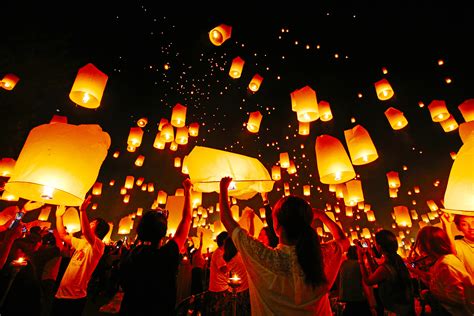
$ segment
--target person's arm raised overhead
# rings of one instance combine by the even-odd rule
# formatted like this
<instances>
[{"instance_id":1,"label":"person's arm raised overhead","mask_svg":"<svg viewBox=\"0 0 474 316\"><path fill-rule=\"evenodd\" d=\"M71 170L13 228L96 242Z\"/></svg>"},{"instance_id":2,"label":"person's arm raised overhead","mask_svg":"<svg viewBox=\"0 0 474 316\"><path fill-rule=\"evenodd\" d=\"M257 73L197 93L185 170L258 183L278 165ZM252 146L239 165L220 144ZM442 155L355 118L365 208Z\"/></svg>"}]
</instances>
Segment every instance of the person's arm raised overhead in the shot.
<instances>
[{"instance_id":1,"label":"person's arm raised overhead","mask_svg":"<svg viewBox=\"0 0 474 316\"><path fill-rule=\"evenodd\" d=\"M188 178L184 180L183 185L185 193L185 199L183 209L182 218L178 226L175 234L173 238L177 245L180 250L182 248L187 238L190 229L191 223L191 191L192 185L191 180Z\"/></svg>"},{"instance_id":2,"label":"person's arm raised overhead","mask_svg":"<svg viewBox=\"0 0 474 316\"><path fill-rule=\"evenodd\" d=\"M87 214L87 209L91 202L92 196L93 195L88 195L87 197L82 204L80 208L81 229L83 234L85 238L91 246L94 246L95 240L95 235L93 231L91 230L89 220Z\"/></svg>"},{"instance_id":3,"label":"person's arm raised overhead","mask_svg":"<svg viewBox=\"0 0 474 316\"><path fill-rule=\"evenodd\" d=\"M220 191L219 200L221 220L229 235L232 235L232 233L236 227L240 227L238 223L234 219L232 216L231 211L229 204L228 187L232 181L232 177L223 177L220 182Z\"/></svg>"},{"instance_id":4,"label":"person's arm raised overhead","mask_svg":"<svg viewBox=\"0 0 474 316\"><path fill-rule=\"evenodd\" d=\"M451 228L452 224L454 221L454 215L452 214L443 212L443 213L440 217L442 225L443 231L444 229L447 235L448 235L449 239L451 242L451 247L454 255L457 255L457 251L454 242L454 235Z\"/></svg>"},{"instance_id":5,"label":"person's arm raised overhead","mask_svg":"<svg viewBox=\"0 0 474 316\"><path fill-rule=\"evenodd\" d=\"M60 239L69 245L72 245L71 240L71 236L69 236L65 229L63 222L63 214L64 216L66 210L65 206L57 206L56 213L56 228Z\"/></svg>"},{"instance_id":6,"label":"person's arm raised overhead","mask_svg":"<svg viewBox=\"0 0 474 316\"><path fill-rule=\"evenodd\" d=\"M318 209L313 209L313 213L315 218L320 219L324 225L328 228L330 232L333 236L335 240L337 240L340 244L344 253L347 251L350 245L350 241L349 240L340 226L336 223L323 211L317 210Z\"/></svg>"}]
</instances>

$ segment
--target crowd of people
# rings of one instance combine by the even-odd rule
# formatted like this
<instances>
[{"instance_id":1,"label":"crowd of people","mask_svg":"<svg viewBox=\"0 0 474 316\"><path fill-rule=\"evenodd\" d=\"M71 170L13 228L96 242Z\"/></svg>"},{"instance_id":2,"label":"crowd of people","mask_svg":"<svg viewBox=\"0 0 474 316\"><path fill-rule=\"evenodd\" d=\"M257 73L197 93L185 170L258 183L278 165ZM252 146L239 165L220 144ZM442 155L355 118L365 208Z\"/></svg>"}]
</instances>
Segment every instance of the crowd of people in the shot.
<instances>
[{"instance_id":1,"label":"crowd of people","mask_svg":"<svg viewBox=\"0 0 474 316\"><path fill-rule=\"evenodd\" d=\"M372 242L365 239L350 241L342 228L323 211L313 208L305 199L292 195L283 197L271 205L266 194L261 193L268 225L254 233L253 217L258 216L252 211L248 213L250 225L245 229L232 217L228 189L232 179L224 176L220 183L219 203L221 220L225 229L216 236L216 249L210 253L202 249L202 234L198 236L199 244L196 248L189 236L192 219L191 193L192 183L188 178L183 183L185 195L181 220L173 236L169 236L167 230L168 211L160 209L145 211L138 224L136 240L120 240L106 245L103 241L109 229L107 222L100 218L88 219L87 211L92 197L87 197L80 208L81 236L77 237L67 233L63 223L64 207L57 207L55 229L43 229L35 225L25 232L24 223L10 228L11 220L0 227L0 315L87 315L85 308L88 301L100 296L107 297L110 303L102 305L101 311L123 315L403 315L474 315L474 216L441 214L442 227L426 226L420 229L409 255L403 258L399 255L399 245L395 234L390 230L383 229L376 232ZM325 224L333 239L323 242L313 226L315 222ZM454 236L450 226L453 221L463 236Z\"/></svg>"}]
</instances>

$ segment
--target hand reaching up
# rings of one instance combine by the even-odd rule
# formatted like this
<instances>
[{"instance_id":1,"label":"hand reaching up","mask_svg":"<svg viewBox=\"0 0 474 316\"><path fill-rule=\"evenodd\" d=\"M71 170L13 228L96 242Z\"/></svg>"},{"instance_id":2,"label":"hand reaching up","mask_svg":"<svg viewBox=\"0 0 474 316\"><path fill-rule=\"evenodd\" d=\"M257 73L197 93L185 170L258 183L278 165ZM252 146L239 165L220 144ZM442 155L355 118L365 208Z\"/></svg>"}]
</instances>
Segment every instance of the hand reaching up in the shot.
<instances>
[{"instance_id":1,"label":"hand reaching up","mask_svg":"<svg viewBox=\"0 0 474 316\"><path fill-rule=\"evenodd\" d=\"M227 177L223 177L220 182L220 190L223 191L223 190L227 191L229 187L229 186L233 179L231 177L225 176Z\"/></svg>"},{"instance_id":2,"label":"hand reaching up","mask_svg":"<svg viewBox=\"0 0 474 316\"><path fill-rule=\"evenodd\" d=\"M186 192L190 192L191 188L192 190L193 185L190 179L188 178L186 178L183 182L182 184Z\"/></svg>"},{"instance_id":3,"label":"hand reaching up","mask_svg":"<svg viewBox=\"0 0 474 316\"><path fill-rule=\"evenodd\" d=\"M93 196L89 194L82 204L80 208L80 211L83 212L87 211L88 206L91 204L92 197Z\"/></svg>"},{"instance_id":4,"label":"hand reaching up","mask_svg":"<svg viewBox=\"0 0 474 316\"><path fill-rule=\"evenodd\" d=\"M59 217L63 216L66 210L66 207L62 205L58 205L56 211L56 216Z\"/></svg>"}]
</instances>

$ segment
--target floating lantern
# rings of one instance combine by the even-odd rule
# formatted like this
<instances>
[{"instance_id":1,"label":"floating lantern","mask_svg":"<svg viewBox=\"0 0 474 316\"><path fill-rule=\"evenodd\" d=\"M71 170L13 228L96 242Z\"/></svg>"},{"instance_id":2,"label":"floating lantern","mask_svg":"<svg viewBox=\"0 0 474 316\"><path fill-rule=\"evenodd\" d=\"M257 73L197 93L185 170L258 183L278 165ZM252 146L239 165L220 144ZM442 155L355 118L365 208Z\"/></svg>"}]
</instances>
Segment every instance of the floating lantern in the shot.
<instances>
[{"instance_id":1,"label":"floating lantern","mask_svg":"<svg viewBox=\"0 0 474 316\"><path fill-rule=\"evenodd\" d=\"M258 91L260 87L263 80L263 76L262 78L259 74L255 74L251 80L248 86L248 89L252 92L254 93Z\"/></svg>"},{"instance_id":2,"label":"floating lantern","mask_svg":"<svg viewBox=\"0 0 474 316\"><path fill-rule=\"evenodd\" d=\"M148 122L148 119L146 118L140 118L137 122L137 126L142 128L146 126Z\"/></svg>"},{"instance_id":3,"label":"floating lantern","mask_svg":"<svg viewBox=\"0 0 474 316\"><path fill-rule=\"evenodd\" d=\"M272 178L272 179L276 181L281 180L281 170L280 166L273 166L271 170Z\"/></svg>"},{"instance_id":4,"label":"floating lantern","mask_svg":"<svg viewBox=\"0 0 474 316\"><path fill-rule=\"evenodd\" d=\"M417 194L421 193L420 192L420 190L419 186L415 186L414 188L414 192Z\"/></svg>"},{"instance_id":5,"label":"floating lantern","mask_svg":"<svg viewBox=\"0 0 474 316\"><path fill-rule=\"evenodd\" d=\"M407 119L404 117L403 112L399 111L399 110L392 107L390 107L384 112L392 128L392 129L397 130L404 128L408 123Z\"/></svg>"},{"instance_id":6,"label":"floating lantern","mask_svg":"<svg viewBox=\"0 0 474 316\"><path fill-rule=\"evenodd\" d=\"M128 135L127 143L129 146L138 147L141 145L143 134L143 130L139 127L132 127L131 129L130 127L129 137Z\"/></svg>"},{"instance_id":7,"label":"floating lantern","mask_svg":"<svg viewBox=\"0 0 474 316\"><path fill-rule=\"evenodd\" d=\"M120 235L125 235L129 234L133 225L133 221L130 216L126 216L122 218L119 223L118 232L116 232Z\"/></svg>"},{"instance_id":8,"label":"floating lantern","mask_svg":"<svg viewBox=\"0 0 474 316\"><path fill-rule=\"evenodd\" d=\"M184 174L189 174L189 172L187 162L187 154L183 159L182 163L182 167L181 172Z\"/></svg>"},{"instance_id":9,"label":"floating lantern","mask_svg":"<svg viewBox=\"0 0 474 316\"><path fill-rule=\"evenodd\" d=\"M245 61L239 57L237 57L232 60L232 62L231 67L229 72L229 76L235 79L240 78Z\"/></svg>"},{"instance_id":10,"label":"floating lantern","mask_svg":"<svg viewBox=\"0 0 474 316\"><path fill-rule=\"evenodd\" d=\"M348 217L352 217L353 215L353 208L349 206L346 206L345 209L345 215Z\"/></svg>"},{"instance_id":11,"label":"floating lantern","mask_svg":"<svg viewBox=\"0 0 474 316\"><path fill-rule=\"evenodd\" d=\"M119 151L115 151L113 154L113 158L118 158L120 154L120 152Z\"/></svg>"},{"instance_id":12,"label":"floating lantern","mask_svg":"<svg viewBox=\"0 0 474 316\"><path fill-rule=\"evenodd\" d=\"M143 212L143 208L137 208L136 216L142 216Z\"/></svg>"},{"instance_id":13,"label":"floating lantern","mask_svg":"<svg viewBox=\"0 0 474 316\"><path fill-rule=\"evenodd\" d=\"M445 120L449 118L451 116L450 115L447 109L445 101L441 100L433 100L428 107L429 110L432 118L433 122L440 122Z\"/></svg>"},{"instance_id":14,"label":"floating lantern","mask_svg":"<svg viewBox=\"0 0 474 316\"><path fill-rule=\"evenodd\" d=\"M297 169L293 161L291 159L290 161L290 165L287 170L288 174L295 174L297 171Z\"/></svg>"},{"instance_id":15,"label":"floating lantern","mask_svg":"<svg viewBox=\"0 0 474 316\"><path fill-rule=\"evenodd\" d=\"M188 143L188 128L184 126L185 127L181 127L177 128L176 136L175 138L175 142L180 145L184 145Z\"/></svg>"},{"instance_id":16,"label":"floating lantern","mask_svg":"<svg viewBox=\"0 0 474 316\"><path fill-rule=\"evenodd\" d=\"M194 137L198 136L199 130L199 123L198 123L194 122L196 123L191 123L189 126L189 135L193 137Z\"/></svg>"},{"instance_id":17,"label":"floating lantern","mask_svg":"<svg viewBox=\"0 0 474 316\"><path fill-rule=\"evenodd\" d=\"M175 142L173 140L170 144L169 150L170 149L172 151L177 151L178 147L178 144Z\"/></svg>"},{"instance_id":18,"label":"floating lantern","mask_svg":"<svg viewBox=\"0 0 474 316\"><path fill-rule=\"evenodd\" d=\"M132 176L127 176L125 181L124 188L127 189L132 189L134 185L134 177Z\"/></svg>"},{"instance_id":19,"label":"floating lantern","mask_svg":"<svg viewBox=\"0 0 474 316\"><path fill-rule=\"evenodd\" d=\"M458 106L458 108L462 115L466 123L467 122L474 121L474 99L467 99L469 100L465 100L462 104Z\"/></svg>"},{"instance_id":20,"label":"floating lantern","mask_svg":"<svg viewBox=\"0 0 474 316\"><path fill-rule=\"evenodd\" d=\"M148 183L147 187L147 191L151 193L152 192L154 192L154 184L152 183Z\"/></svg>"},{"instance_id":21,"label":"floating lantern","mask_svg":"<svg viewBox=\"0 0 474 316\"><path fill-rule=\"evenodd\" d=\"M209 37L212 44L216 46L220 46L221 45L227 40L231 37L232 27L224 24L220 24L220 25L212 29L209 33Z\"/></svg>"},{"instance_id":22,"label":"floating lantern","mask_svg":"<svg viewBox=\"0 0 474 316\"><path fill-rule=\"evenodd\" d=\"M410 209L410 214L412 219L414 220L418 220L418 214L416 210L412 209L411 211Z\"/></svg>"},{"instance_id":23,"label":"floating lantern","mask_svg":"<svg viewBox=\"0 0 474 316\"><path fill-rule=\"evenodd\" d=\"M136 183L137 186L141 186L142 185L144 181L144 177L141 177L137 179L135 183Z\"/></svg>"},{"instance_id":24,"label":"floating lantern","mask_svg":"<svg viewBox=\"0 0 474 316\"><path fill-rule=\"evenodd\" d=\"M344 201L346 206L354 206L359 202L363 201L364 199L362 188L360 180L352 180L347 182L346 181L346 186L347 194L344 194Z\"/></svg>"},{"instance_id":25,"label":"floating lantern","mask_svg":"<svg viewBox=\"0 0 474 316\"><path fill-rule=\"evenodd\" d=\"M135 163L134 164L139 167L143 166L144 161L145 157L143 155L139 155L135 161Z\"/></svg>"},{"instance_id":26,"label":"floating lantern","mask_svg":"<svg viewBox=\"0 0 474 316\"><path fill-rule=\"evenodd\" d=\"M318 104L315 91L308 86L302 88L291 93L292 107L293 111L297 112L297 118L299 122L311 122L317 120L319 117Z\"/></svg>"},{"instance_id":27,"label":"floating lantern","mask_svg":"<svg viewBox=\"0 0 474 316\"><path fill-rule=\"evenodd\" d=\"M10 158L2 158L0 161L0 176L3 177L10 177L14 169L16 162L14 159Z\"/></svg>"},{"instance_id":28,"label":"floating lantern","mask_svg":"<svg viewBox=\"0 0 474 316\"><path fill-rule=\"evenodd\" d=\"M115 180L110 180L109 185L110 186L114 186L115 184Z\"/></svg>"},{"instance_id":29,"label":"floating lantern","mask_svg":"<svg viewBox=\"0 0 474 316\"><path fill-rule=\"evenodd\" d=\"M46 221L48 220L51 209L50 205L42 208L38 217L38 220L42 221Z\"/></svg>"},{"instance_id":30,"label":"floating lantern","mask_svg":"<svg viewBox=\"0 0 474 316\"><path fill-rule=\"evenodd\" d=\"M175 196L184 196L184 189L182 188L177 188L175 192Z\"/></svg>"},{"instance_id":31,"label":"floating lantern","mask_svg":"<svg viewBox=\"0 0 474 316\"><path fill-rule=\"evenodd\" d=\"M304 196L309 196L311 195L310 186L311 185L304 185L303 188L303 192Z\"/></svg>"},{"instance_id":32,"label":"floating lantern","mask_svg":"<svg viewBox=\"0 0 474 316\"><path fill-rule=\"evenodd\" d=\"M388 72L387 68L386 67L382 67L382 72L383 74L387 74Z\"/></svg>"},{"instance_id":33,"label":"floating lantern","mask_svg":"<svg viewBox=\"0 0 474 316\"><path fill-rule=\"evenodd\" d=\"M169 121L167 119L163 118L161 119L160 120L160 121L158 125L158 130L161 131L164 125L169 124Z\"/></svg>"},{"instance_id":34,"label":"floating lantern","mask_svg":"<svg viewBox=\"0 0 474 316\"><path fill-rule=\"evenodd\" d=\"M77 104L84 107L94 109L99 107L108 78L108 76L95 67L93 64L90 63L79 69L75 80L69 95L70 99Z\"/></svg>"},{"instance_id":35,"label":"floating lantern","mask_svg":"<svg viewBox=\"0 0 474 316\"><path fill-rule=\"evenodd\" d=\"M186 113L187 107L184 106L178 103L173 107L171 119L171 125L175 127L181 127L185 126L186 117Z\"/></svg>"},{"instance_id":36,"label":"floating lantern","mask_svg":"<svg viewBox=\"0 0 474 316\"><path fill-rule=\"evenodd\" d=\"M347 154L343 146L338 139L328 135L322 135L317 137L315 146L317 166L321 182L327 184L337 184L346 182L355 177L355 172Z\"/></svg>"},{"instance_id":37,"label":"floating lantern","mask_svg":"<svg viewBox=\"0 0 474 316\"><path fill-rule=\"evenodd\" d=\"M50 204L73 206L81 205L87 193L96 181L101 166L106 156L111 141L109 136L97 125L46 124L33 128L30 132L16 163L15 168L5 187L7 192L28 200L40 201Z\"/></svg>"},{"instance_id":38,"label":"floating lantern","mask_svg":"<svg viewBox=\"0 0 474 316\"><path fill-rule=\"evenodd\" d=\"M439 122L445 133L446 132L450 132L455 130L458 128L458 124L452 115L449 118L443 121Z\"/></svg>"},{"instance_id":39,"label":"floating lantern","mask_svg":"<svg viewBox=\"0 0 474 316\"><path fill-rule=\"evenodd\" d=\"M66 230L69 234L72 234L81 230L81 225L79 216L77 210L73 207L68 207L63 216L63 225L65 226Z\"/></svg>"},{"instance_id":40,"label":"floating lantern","mask_svg":"<svg viewBox=\"0 0 474 316\"><path fill-rule=\"evenodd\" d=\"M158 193L157 200L158 204L164 205L165 203L166 205L167 197L167 193L165 191L161 190L159 190ZM178 196L178 194L175 195ZM178 193L177 191L176 193Z\"/></svg>"},{"instance_id":41,"label":"floating lantern","mask_svg":"<svg viewBox=\"0 0 474 316\"><path fill-rule=\"evenodd\" d=\"M202 192L194 191L192 191L191 197L192 207L195 208L201 205L202 203Z\"/></svg>"},{"instance_id":42,"label":"floating lantern","mask_svg":"<svg viewBox=\"0 0 474 316\"><path fill-rule=\"evenodd\" d=\"M427 200L426 202L428 206L431 210L432 211L436 211L438 210L438 206L436 204L433 200Z\"/></svg>"},{"instance_id":43,"label":"floating lantern","mask_svg":"<svg viewBox=\"0 0 474 316\"><path fill-rule=\"evenodd\" d=\"M130 200L130 196L131 195L128 194L124 195L123 202L123 203L128 204Z\"/></svg>"},{"instance_id":44,"label":"floating lantern","mask_svg":"<svg viewBox=\"0 0 474 316\"><path fill-rule=\"evenodd\" d=\"M368 228L364 227L361 232L361 237L366 238L364 239L370 240L371 238L371 234Z\"/></svg>"},{"instance_id":45,"label":"floating lantern","mask_svg":"<svg viewBox=\"0 0 474 316\"><path fill-rule=\"evenodd\" d=\"M392 171L391 171L386 174L388 182L389 187L392 188L398 188L401 186L398 172Z\"/></svg>"},{"instance_id":46,"label":"floating lantern","mask_svg":"<svg viewBox=\"0 0 474 316\"><path fill-rule=\"evenodd\" d=\"M92 210L96 210L98 206L98 204L97 203L93 203L91 207Z\"/></svg>"},{"instance_id":47,"label":"floating lantern","mask_svg":"<svg viewBox=\"0 0 474 316\"><path fill-rule=\"evenodd\" d=\"M412 224L409 212L407 207L405 206L395 206L394 209L394 215L397 226L402 227L410 227L413 225Z\"/></svg>"},{"instance_id":48,"label":"floating lantern","mask_svg":"<svg viewBox=\"0 0 474 316\"><path fill-rule=\"evenodd\" d=\"M160 137L161 141L163 141L167 143L170 142L172 142L174 138L174 130L172 125L170 124L165 124L162 128L161 132L160 133Z\"/></svg>"},{"instance_id":49,"label":"floating lantern","mask_svg":"<svg viewBox=\"0 0 474 316\"><path fill-rule=\"evenodd\" d=\"M390 198L397 198L398 196L398 189L394 188L389 188L389 194Z\"/></svg>"},{"instance_id":50,"label":"floating lantern","mask_svg":"<svg viewBox=\"0 0 474 316\"><path fill-rule=\"evenodd\" d=\"M365 209L365 205L363 201L359 201L357 204L357 208L360 210L364 210ZM347 186L347 183L346 184Z\"/></svg>"},{"instance_id":51,"label":"floating lantern","mask_svg":"<svg viewBox=\"0 0 474 316\"><path fill-rule=\"evenodd\" d=\"M331 111L330 104L326 101L320 101L318 104L318 110L321 121L328 121L332 120L333 116Z\"/></svg>"},{"instance_id":52,"label":"floating lantern","mask_svg":"<svg viewBox=\"0 0 474 316\"><path fill-rule=\"evenodd\" d=\"M253 133L257 133L259 130L261 122L263 115L258 111L255 112L251 112L249 116L249 119L247 125L247 130Z\"/></svg>"},{"instance_id":53,"label":"floating lantern","mask_svg":"<svg viewBox=\"0 0 474 316\"><path fill-rule=\"evenodd\" d=\"M261 208L259 209L260 217L261 219L265 219L266 217L266 212L265 208Z\"/></svg>"},{"instance_id":54,"label":"floating lantern","mask_svg":"<svg viewBox=\"0 0 474 316\"><path fill-rule=\"evenodd\" d=\"M367 217L367 220L370 222L375 222L376 219L375 216L374 212L372 210L368 210L366 213Z\"/></svg>"},{"instance_id":55,"label":"floating lantern","mask_svg":"<svg viewBox=\"0 0 474 316\"><path fill-rule=\"evenodd\" d=\"M181 158L179 157L175 157L174 160L174 167L179 168L181 167Z\"/></svg>"},{"instance_id":56,"label":"floating lantern","mask_svg":"<svg viewBox=\"0 0 474 316\"><path fill-rule=\"evenodd\" d=\"M92 190L92 194L95 195L101 195L102 191L102 183L100 182L96 182L93 187Z\"/></svg>"},{"instance_id":57,"label":"floating lantern","mask_svg":"<svg viewBox=\"0 0 474 316\"><path fill-rule=\"evenodd\" d=\"M67 117L65 116L53 115L52 119L50 120L50 124L57 123L62 123L67 124L68 122Z\"/></svg>"},{"instance_id":58,"label":"floating lantern","mask_svg":"<svg viewBox=\"0 0 474 316\"><path fill-rule=\"evenodd\" d=\"M19 80L19 77L13 74L6 74L0 82L0 87L4 88L6 90L11 90L15 87Z\"/></svg>"},{"instance_id":59,"label":"floating lantern","mask_svg":"<svg viewBox=\"0 0 474 316\"><path fill-rule=\"evenodd\" d=\"M123 195L125 195L127 193L127 189L123 187L120 189L120 194Z\"/></svg>"},{"instance_id":60,"label":"floating lantern","mask_svg":"<svg viewBox=\"0 0 474 316\"><path fill-rule=\"evenodd\" d=\"M308 122L299 122L299 129L298 131L299 135L303 135L304 136L309 135L310 131L310 123Z\"/></svg>"},{"instance_id":61,"label":"floating lantern","mask_svg":"<svg viewBox=\"0 0 474 316\"><path fill-rule=\"evenodd\" d=\"M386 79L381 79L383 80L378 81L374 84L376 92L378 99L383 101L388 100L393 97L394 93L394 92L390 84Z\"/></svg>"},{"instance_id":62,"label":"floating lantern","mask_svg":"<svg viewBox=\"0 0 474 316\"><path fill-rule=\"evenodd\" d=\"M473 134L474 130L474 121L469 121L471 122L466 122L462 123L459 127L459 134L461 139L463 143L467 143L468 138Z\"/></svg>"},{"instance_id":63,"label":"floating lantern","mask_svg":"<svg viewBox=\"0 0 474 316\"><path fill-rule=\"evenodd\" d=\"M153 147L158 149L163 150L165 147L166 142L161 139L161 132L158 132L155 138L153 145Z\"/></svg>"},{"instance_id":64,"label":"floating lantern","mask_svg":"<svg viewBox=\"0 0 474 316\"><path fill-rule=\"evenodd\" d=\"M290 165L289 154L286 152L282 152L284 153L280 153L280 164L281 168L285 168L285 169L289 167Z\"/></svg>"},{"instance_id":65,"label":"floating lantern","mask_svg":"<svg viewBox=\"0 0 474 316\"><path fill-rule=\"evenodd\" d=\"M363 165L372 162L378 158L378 154L376 149L368 132L365 128L360 125L358 125L353 128L344 131L346 141L349 151L352 162L355 165Z\"/></svg>"},{"instance_id":66,"label":"floating lantern","mask_svg":"<svg viewBox=\"0 0 474 316\"><path fill-rule=\"evenodd\" d=\"M129 145L127 147L127 151L130 152L135 152L136 151L136 147Z\"/></svg>"}]
</instances>

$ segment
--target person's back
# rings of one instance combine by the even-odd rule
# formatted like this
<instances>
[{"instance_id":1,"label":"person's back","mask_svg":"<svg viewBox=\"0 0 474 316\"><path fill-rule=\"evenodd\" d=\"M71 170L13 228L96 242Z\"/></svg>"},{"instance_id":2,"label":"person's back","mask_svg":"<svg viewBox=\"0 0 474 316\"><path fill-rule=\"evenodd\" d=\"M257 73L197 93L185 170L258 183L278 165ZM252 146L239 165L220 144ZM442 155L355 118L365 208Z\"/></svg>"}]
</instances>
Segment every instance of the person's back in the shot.
<instances>
[{"instance_id":1,"label":"person's back","mask_svg":"<svg viewBox=\"0 0 474 316\"><path fill-rule=\"evenodd\" d=\"M389 272L389 277L378 284L378 294L385 308L391 311L398 312L401 314L408 314L412 311L414 292L412 287L406 285L410 283L409 279L402 281L403 276L400 276L395 267L390 262L386 262L381 265Z\"/></svg>"}]
</instances>

